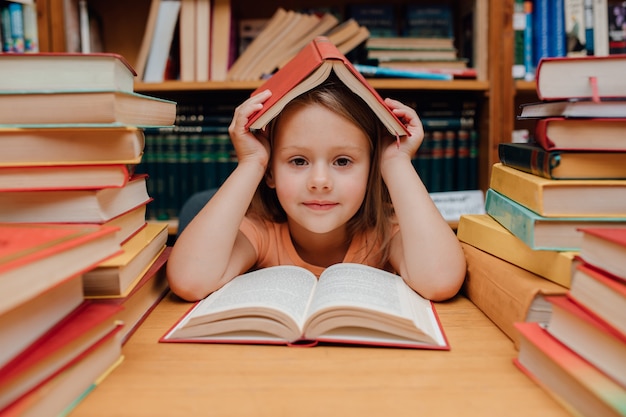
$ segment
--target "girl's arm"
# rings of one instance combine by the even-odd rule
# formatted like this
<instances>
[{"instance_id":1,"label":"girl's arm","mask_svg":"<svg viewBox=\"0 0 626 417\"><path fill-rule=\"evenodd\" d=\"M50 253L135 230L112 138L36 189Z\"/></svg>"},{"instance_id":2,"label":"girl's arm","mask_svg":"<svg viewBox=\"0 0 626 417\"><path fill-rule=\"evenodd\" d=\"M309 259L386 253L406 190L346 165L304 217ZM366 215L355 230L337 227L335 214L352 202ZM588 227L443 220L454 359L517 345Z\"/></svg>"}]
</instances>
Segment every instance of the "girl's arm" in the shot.
<instances>
[{"instance_id":1,"label":"girl's arm","mask_svg":"<svg viewBox=\"0 0 626 417\"><path fill-rule=\"evenodd\" d=\"M249 115L262 108L262 103L271 95L268 90L247 100L236 109L229 130L238 158L238 165L217 192L195 217L180 235L174 245L167 264L167 275L170 287L174 293L186 300L193 301L203 298L223 285L235 276L249 269L254 264L256 255L249 241L239 232L239 228L258 185L264 176L269 158L269 146L264 138L257 138L245 128Z\"/></svg>"},{"instance_id":2,"label":"girl's arm","mask_svg":"<svg viewBox=\"0 0 626 417\"><path fill-rule=\"evenodd\" d=\"M411 135L403 139L398 147L394 138L389 138L389 144L383 152L381 166L383 178L389 190L400 228L399 232L392 242L390 258L391 263L410 286L424 297L436 301L440 301L453 297L459 290L465 277L466 267L464 254L456 236L451 228L443 218L430 197L428 192L411 163L411 159L421 144L424 134L421 122L413 109L395 100L387 99L387 103L398 117L407 125Z\"/></svg>"}]
</instances>

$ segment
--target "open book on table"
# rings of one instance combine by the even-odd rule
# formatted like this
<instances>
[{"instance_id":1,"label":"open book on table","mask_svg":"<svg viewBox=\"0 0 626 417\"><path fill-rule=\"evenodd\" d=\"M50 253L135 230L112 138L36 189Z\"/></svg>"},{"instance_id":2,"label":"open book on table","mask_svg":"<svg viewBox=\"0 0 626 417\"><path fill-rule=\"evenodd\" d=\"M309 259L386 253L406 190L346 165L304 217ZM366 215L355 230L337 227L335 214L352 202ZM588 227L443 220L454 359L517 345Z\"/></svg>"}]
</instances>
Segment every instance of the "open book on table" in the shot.
<instances>
[{"instance_id":1,"label":"open book on table","mask_svg":"<svg viewBox=\"0 0 626 417\"><path fill-rule=\"evenodd\" d=\"M449 346L432 302L421 297L404 282L401 277L382 270L359 264L341 263L327 268L318 280L313 274L303 268L292 266L280 266L261 269L241 275L193 306L159 341L163 342L291 344L316 344L320 342L449 350Z\"/></svg>"}]
</instances>

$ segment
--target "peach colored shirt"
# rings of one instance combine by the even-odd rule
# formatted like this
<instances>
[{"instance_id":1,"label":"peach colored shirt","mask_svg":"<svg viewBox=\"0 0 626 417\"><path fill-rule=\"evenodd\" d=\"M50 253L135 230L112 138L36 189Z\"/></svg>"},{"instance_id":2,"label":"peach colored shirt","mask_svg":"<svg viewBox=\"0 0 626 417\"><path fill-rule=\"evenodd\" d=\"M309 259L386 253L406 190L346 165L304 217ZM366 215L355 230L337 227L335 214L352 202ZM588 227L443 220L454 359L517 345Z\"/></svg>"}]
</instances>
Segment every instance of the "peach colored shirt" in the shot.
<instances>
[{"instance_id":1,"label":"peach colored shirt","mask_svg":"<svg viewBox=\"0 0 626 417\"><path fill-rule=\"evenodd\" d=\"M245 217L241 225L240 229L253 246L257 254L257 260L255 268L262 268L279 265L296 265L307 269L319 277L325 268L308 263L299 256L294 246L290 236L287 224L252 219ZM357 263L375 266L379 265L379 258L374 255L367 256L368 249L372 246L368 242L375 242L373 232L355 234L344 258L343 262ZM393 230L394 235L399 228L396 224ZM376 253L379 245L377 245L371 253Z\"/></svg>"}]
</instances>

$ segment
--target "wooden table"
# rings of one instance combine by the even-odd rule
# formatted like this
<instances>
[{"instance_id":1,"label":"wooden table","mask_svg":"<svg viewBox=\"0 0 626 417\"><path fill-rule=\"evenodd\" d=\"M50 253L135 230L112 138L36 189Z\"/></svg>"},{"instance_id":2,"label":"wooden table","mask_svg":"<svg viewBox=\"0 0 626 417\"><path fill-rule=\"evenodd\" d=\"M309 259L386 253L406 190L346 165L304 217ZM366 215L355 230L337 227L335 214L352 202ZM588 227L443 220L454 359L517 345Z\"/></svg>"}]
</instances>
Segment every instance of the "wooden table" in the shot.
<instances>
[{"instance_id":1,"label":"wooden table","mask_svg":"<svg viewBox=\"0 0 626 417\"><path fill-rule=\"evenodd\" d=\"M451 351L435 351L383 348L322 346L310 348L302 347L158 343L158 338L191 306L169 295L154 311L124 347L125 361L72 411L70 417L157 416L371 416L569 416L562 407L514 366L511 361L517 354L512 342L467 299L461 296L436 306L451 347Z\"/></svg>"}]
</instances>

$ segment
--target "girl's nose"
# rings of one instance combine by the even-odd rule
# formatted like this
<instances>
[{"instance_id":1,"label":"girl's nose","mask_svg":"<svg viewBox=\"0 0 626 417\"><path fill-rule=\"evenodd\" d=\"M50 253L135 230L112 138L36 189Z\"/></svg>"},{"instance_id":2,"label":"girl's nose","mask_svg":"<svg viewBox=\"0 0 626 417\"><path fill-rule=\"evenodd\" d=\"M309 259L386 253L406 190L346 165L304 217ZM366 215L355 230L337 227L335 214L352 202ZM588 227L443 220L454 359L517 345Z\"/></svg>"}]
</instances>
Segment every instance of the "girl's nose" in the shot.
<instances>
[{"instance_id":1,"label":"girl's nose","mask_svg":"<svg viewBox=\"0 0 626 417\"><path fill-rule=\"evenodd\" d=\"M328 190L332 189L332 183L331 176L329 171L329 167L325 164L313 164L308 181L308 186L310 190Z\"/></svg>"}]
</instances>

